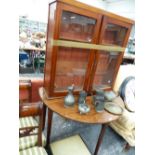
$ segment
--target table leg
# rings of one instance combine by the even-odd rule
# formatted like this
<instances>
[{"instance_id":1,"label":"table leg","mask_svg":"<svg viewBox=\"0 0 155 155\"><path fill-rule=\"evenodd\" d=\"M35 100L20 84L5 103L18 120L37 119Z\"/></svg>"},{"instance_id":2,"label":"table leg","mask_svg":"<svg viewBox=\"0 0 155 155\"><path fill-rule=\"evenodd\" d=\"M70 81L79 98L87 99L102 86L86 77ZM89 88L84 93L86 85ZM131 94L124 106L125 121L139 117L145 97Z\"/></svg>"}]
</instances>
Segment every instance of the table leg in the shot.
<instances>
[{"instance_id":1,"label":"table leg","mask_svg":"<svg viewBox=\"0 0 155 155\"><path fill-rule=\"evenodd\" d=\"M47 148L50 142L51 129L52 125L51 127L52 124L51 122L52 120L53 114L53 110L52 112L48 107L48 118L47 131L47 141L46 146Z\"/></svg>"},{"instance_id":2,"label":"table leg","mask_svg":"<svg viewBox=\"0 0 155 155\"><path fill-rule=\"evenodd\" d=\"M42 129L44 130L45 126L46 112L46 107L44 103L43 105L43 125Z\"/></svg>"},{"instance_id":3,"label":"table leg","mask_svg":"<svg viewBox=\"0 0 155 155\"><path fill-rule=\"evenodd\" d=\"M103 123L101 129L100 133L97 144L95 150L94 155L97 155L98 152L101 144L102 142L102 141L105 131L107 125L103 125Z\"/></svg>"},{"instance_id":4,"label":"table leg","mask_svg":"<svg viewBox=\"0 0 155 155\"><path fill-rule=\"evenodd\" d=\"M126 143L124 150L127 151L131 148L129 144L130 143Z\"/></svg>"}]
</instances>

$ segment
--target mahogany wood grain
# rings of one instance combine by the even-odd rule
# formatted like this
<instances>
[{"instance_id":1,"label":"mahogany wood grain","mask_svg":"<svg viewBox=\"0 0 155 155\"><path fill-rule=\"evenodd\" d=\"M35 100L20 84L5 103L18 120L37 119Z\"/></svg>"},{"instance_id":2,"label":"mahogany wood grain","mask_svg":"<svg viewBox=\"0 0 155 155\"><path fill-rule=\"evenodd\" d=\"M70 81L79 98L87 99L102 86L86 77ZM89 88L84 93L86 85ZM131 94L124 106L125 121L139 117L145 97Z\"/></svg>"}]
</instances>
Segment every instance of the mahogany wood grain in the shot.
<instances>
[{"instance_id":1,"label":"mahogany wood grain","mask_svg":"<svg viewBox=\"0 0 155 155\"><path fill-rule=\"evenodd\" d=\"M61 2L69 5L74 6L87 10L91 10L92 12L102 14L107 16L110 17L122 20L125 22L127 22L131 24L134 24L134 20L132 20L128 18L120 16L110 12L106 11L105 10L94 7L87 4L85 4L81 2L75 1L77 0L51 0L51 2L50 0L51 4L55 2Z\"/></svg>"},{"instance_id":2,"label":"mahogany wood grain","mask_svg":"<svg viewBox=\"0 0 155 155\"><path fill-rule=\"evenodd\" d=\"M40 127L38 126L32 126L28 127L24 127L19 129L20 131L28 129L34 129Z\"/></svg>"},{"instance_id":3,"label":"mahogany wood grain","mask_svg":"<svg viewBox=\"0 0 155 155\"><path fill-rule=\"evenodd\" d=\"M19 117L21 117L34 116L41 115L42 111L42 103L41 102L37 102L35 103L23 103L19 105Z\"/></svg>"},{"instance_id":4,"label":"mahogany wood grain","mask_svg":"<svg viewBox=\"0 0 155 155\"><path fill-rule=\"evenodd\" d=\"M31 96L32 98L31 93L31 80L20 80L19 83L19 101L20 103L29 102L31 101Z\"/></svg>"},{"instance_id":5,"label":"mahogany wood grain","mask_svg":"<svg viewBox=\"0 0 155 155\"><path fill-rule=\"evenodd\" d=\"M45 126L46 118L47 109L44 103L43 105L43 109L42 113L43 117L42 129L44 130ZM41 100L43 101L43 96L41 92L42 87L41 86L38 90L38 94L39 94Z\"/></svg>"},{"instance_id":6,"label":"mahogany wood grain","mask_svg":"<svg viewBox=\"0 0 155 155\"><path fill-rule=\"evenodd\" d=\"M90 89L91 79L94 73L93 70L93 66L95 59L95 50L92 50L90 55L87 69L86 73L84 86L84 90L88 93L90 92Z\"/></svg>"},{"instance_id":7,"label":"mahogany wood grain","mask_svg":"<svg viewBox=\"0 0 155 155\"><path fill-rule=\"evenodd\" d=\"M120 66L122 62L125 51L123 53L122 51L119 55L118 61L116 67L114 75L115 78L114 78L112 86L112 90L114 87L114 86L116 79L117 74L119 70ZM126 47L127 45L130 34L132 26L131 24L130 27L131 28L128 28L125 38L123 42L123 45L121 46Z\"/></svg>"},{"instance_id":8,"label":"mahogany wood grain","mask_svg":"<svg viewBox=\"0 0 155 155\"><path fill-rule=\"evenodd\" d=\"M115 18L104 17L103 19L101 31L99 40L99 44L103 44L105 42L102 42L102 40L107 39L106 36L106 28L108 24L112 24L117 26L121 26L119 27L129 30L127 29L131 29L131 24L124 22L123 21L114 19ZM121 46L125 47L123 44L123 43L119 46ZM127 33L124 38L124 40L125 40ZM113 33L112 31L111 33ZM111 37L113 37L112 35ZM111 39L112 41L112 38ZM105 43L106 45L106 42Z\"/></svg>"},{"instance_id":9,"label":"mahogany wood grain","mask_svg":"<svg viewBox=\"0 0 155 155\"><path fill-rule=\"evenodd\" d=\"M70 40L74 40L82 42L85 42L86 35L82 33L84 28L79 24L74 22L69 25L69 29L64 31L65 27L63 29L63 23L62 19L63 11L67 11L69 13L73 12L73 15L88 17L96 20L96 24L94 29L94 33L90 42L96 44L101 44L105 43L116 44L115 42L118 41L115 33L113 33L105 29L108 23L117 25L123 27L127 30L123 43L121 42L121 46L126 47L127 42L129 33L131 30L131 26L135 21L108 12L73 0L67 1L69 0L56 0L49 3L48 30L47 38L46 55L45 72L44 77L44 85L48 98L58 97L65 96L67 93L67 87L72 79L61 75L60 79L56 76L58 75L56 71L59 69L59 65L57 65L59 52L60 52L60 48L52 45L52 40L66 39ZM95 77L95 73L97 68L97 64L99 63L99 51L95 50L90 50L89 55L88 63L86 69L84 77L83 90L85 90L90 94L93 90L93 82ZM114 71L109 72L109 76L111 76L112 82L111 88L113 88L117 73L123 57L123 53L121 53L118 58ZM70 34L70 29L77 26L81 33L73 38L74 34ZM62 87L65 86L66 90L62 90L56 91L55 86L57 81ZM81 77L76 77L75 83L81 84ZM96 81L102 81L101 76L96 78ZM81 89L79 89L74 92L75 95L78 94ZM68 65L68 69L73 67L72 65ZM106 36L107 41L102 40ZM89 25L91 31L92 33L92 27ZM67 50L65 54L67 56ZM67 65L65 62L64 65Z\"/></svg>"},{"instance_id":10,"label":"mahogany wood grain","mask_svg":"<svg viewBox=\"0 0 155 155\"><path fill-rule=\"evenodd\" d=\"M54 85L56 73L56 68L57 56L58 48L57 46L53 46L51 43L51 41L49 45L51 48L52 46L52 57L48 60L51 61L50 68L51 66L50 74L48 75L50 78L48 84L47 82L48 95L49 97L54 96L55 96L54 93ZM54 15L54 22L53 20L54 24L53 31L54 35L53 33L53 38L51 38L49 37L50 40L54 39L58 39L59 37L59 27L61 20L60 22L61 16L61 6L57 3L51 5L50 4L49 4L52 9L53 6L52 5L55 5L55 12L53 13Z\"/></svg>"},{"instance_id":11,"label":"mahogany wood grain","mask_svg":"<svg viewBox=\"0 0 155 155\"><path fill-rule=\"evenodd\" d=\"M52 126L53 110L52 112L49 108L48 111L48 122L47 135L47 139L46 148L48 148L48 146L50 143L50 139Z\"/></svg>"},{"instance_id":12,"label":"mahogany wood grain","mask_svg":"<svg viewBox=\"0 0 155 155\"><path fill-rule=\"evenodd\" d=\"M38 135L38 146L42 146L42 133L44 124L43 119L44 121L43 108L43 104L41 104L40 108L41 106L41 110L39 120L40 118L39 122Z\"/></svg>"},{"instance_id":13,"label":"mahogany wood grain","mask_svg":"<svg viewBox=\"0 0 155 155\"><path fill-rule=\"evenodd\" d=\"M97 41L99 31L102 15L100 14L94 13L88 10L85 10L81 8L73 6L67 5L63 3L58 3L59 8L57 9L61 12L59 12L60 17L59 18L60 24L58 25L59 31L59 35L60 37L60 32L61 22L62 24L61 18L63 11L66 11L71 12L78 15L91 18L92 20L96 20L96 24L95 24L93 37L91 42L94 43L98 42ZM76 40L76 38L73 39Z\"/></svg>"},{"instance_id":14,"label":"mahogany wood grain","mask_svg":"<svg viewBox=\"0 0 155 155\"><path fill-rule=\"evenodd\" d=\"M109 18L108 16L107 21L107 23L111 23L117 25L119 25L123 27L130 28L130 26L131 24L127 22L123 21L119 19L113 18Z\"/></svg>"},{"instance_id":15,"label":"mahogany wood grain","mask_svg":"<svg viewBox=\"0 0 155 155\"><path fill-rule=\"evenodd\" d=\"M50 100L46 98L45 91L44 93L43 87L41 91L41 92L44 97L41 99L43 99L43 103L52 111L53 111L66 118L69 119L76 121L85 123L100 124L108 123L115 120L119 118L119 116L118 115L114 115L109 113L105 111L104 111L101 113L97 113L95 110L94 106L92 102L92 97L87 97L87 102L91 109L89 113L85 115L81 115L78 110L78 102L77 104L78 97L74 97L76 98L76 102L74 106L75 107L70 107L68 108L64 107L64 98L50 99ZM52 117L50 116L49 116L50 118Z\"/></svg>"},{"instance_id":16,"label":"mahogany wood grain","mask_svg":"<svg viewBox=\"0 0 155 155\"><path fill-rule=\"evenodd\" d=\"M61 3L59 3L59 7L61 8L61 13L60 11L59 15L61 14L62 16L62 11L67 11L79 14L84 16L89 17L96 20L96 25L94 31L93 40L92 38L92 43L97 43L98 36L99 32L100 25L102 16L99 14L92 13L92 12L88 10L84 10L80 8L75 6L76 7L68 5ZM87 88L88 86L90 75L92 71L93 63L92 63L94 59L94 54L93 50L89 50L91 51L89 55L89 57L88 64L86 69L85 78L83 86L83 90L86 90L86 92L88 88ZM53 96L58 96L62 94L63 94L64 97L67 93L67 91L64 92L59 92L53 93ZM74 91L74 95L79 94L79 91ZM60 30L60 25L59 28Z\"/></svg>"},{"instance_id":17,"label":"mahogany wood grain","mask_svg":"<svg viewBox=\"0 0 155 155\"><path fill-rule=\"evenodd\" d=\"M56 4L51 4L53 5L49 5L48 19L47 32L47 39L46 50L45 65L44 82L44 86L48 95L51 96L51 92L50 89L52 85L51 80L52 72L51 74L52 64L53 62L51 61L53 56L53 52L54 50L51 44L51 42L53 39L55 34L55 30L54 30L56 26Z\"/></svg>"},{"instance_id":18,"label":"mahogany wood grain","mask_svg":"<svg viewBox=\"0 0 155 155\"><path fill-rule=\"evenodd\" d=\"M37 145L40 146L42 146L42 138L43 122L43 104L40 102L41 103L37 102L33 104L29 103L23 103L19 105L19 117L35 116L39 116L39 126L28 127L22 128L19 129L19 138L20 137L34 135L38 135L38 141ZM38 132L36 133L30 133L33 129L37 128L38 128ZM26 132L20 132L21 131L23 130Z\"/></svg>"},{"instance_id":19,"label":"mahogany wood grain","mask_svg":"<svg viewBox=\"0 0 155 155\"><path fill-rule=\"evenodd\" d=\"M51 135L52 123L53 112L55 112L62 116L63 117L76 121L84 123L98 124L102 124L102 126L96 146L94 155L98 155L97 154L102 143L102 141L105 131L106 127L108 123L113 121L119 118L119 116L113 115L105 111L101 112L103 113L98 113L96 112L92 103L92 98L91 96L87 97L87 102L90 107L91 107L91 111L88 114L84 115L79 114L78 110L78 106L77 103L78 97L74 97L76 98L76 103L74 106L74 107L69 108L65 108L64 105L64 98L54 98L50 100L46 98L45 91L43 87L39 89L39 93L41 98L43 102L48 108L48 117L47 136L47 140L46 147L48 147L50 140Z\"/></svg>"},{"instance_id":20,"label":"mahogany wood grain","mask_svg":"<svg viewBox=\"0 0 155 155\"><path fill-rule=\"evenodd\" d=\"M102 22L101 28L101 32L99 38L99 42L97 43L102 44L102 39L105 38L106 31L106 27L108 23L116 25L126 29L127 30L126 32L126 36L125 34L124 39L121 46L124 47L126 47L129 36L131 29L131 27L132 25L126 22L122 21L119 19L112 18L105 16L104 15ZM98 69L102 67L103 66L99 65L100 60L99 58L100 56L99 51L96 51L96 55L95 60L93 71L93 76L92 76L90 81L91 81L89 85L89 91L90 93L93 89L93 85L97 79L96 74L98 73L96 73ZM120 52L117 58L117 60L114 68L113 73L111 73L112 78L111 76L112 81L111 88L113 89L115 82L118 71L123 58L124 52ZM102 81L98 79L98 84L99 82L100 81ZM102 69L103 71L101 72L104 72L103 67ZM103 60L101 61L105 61L107 60ZM99 84L102 85L102 83ZM112 38L111 39L112 41ZM103 77L104 79L104 76Z\"/></svg>"},{"instance_id":21,"label":"mahogany wood grain","mask_svg":"<svg viewBox=\"0 0 155 155\"><path fill-rule=\"evenodd\" d=\"M53 48L50 41L49 40L51 41L54 37L54 39L59 39L60 32L61 18L63 10L79 14L88 17L90 17L96 20L96 25L94 31L93 40L92 38L92 43L96 43L97 42L97 38L99 31L101 19L102 16L99 14L92 13L91 11L81 9L78 7L70 6L63 3L59 3L59 2L57 3L52 3L50 7L49 5L50 11L49 13L52 17L51 12L52 5L55 5L56 7L56 11L54 16L55 22L50 19L50 17L49 16L48 23L48 33L51 35L48 35L47 42L48 42L46 56L45 74L44 79L45 79L44 83L44 86L47 92L47 94L49 97L60 96L63 94L63 96L67 94L67 91L55 92L54 88L56 73L56 69L57 57L59 50L59 48L54 46ZM87 66L85 78L84 83L84 90L87 90L87 86L88 86L87 82L89 81L89 77L93 63L92 64L93 56L93 52L90 52L90 58L88 61L88 66ZM50 23L51 23L54 22L53 27L54 27L52 30ZM54 33L53 36L50 34ZM79 92L78 90L77 92Z\"/></svg>"}]
</instances>

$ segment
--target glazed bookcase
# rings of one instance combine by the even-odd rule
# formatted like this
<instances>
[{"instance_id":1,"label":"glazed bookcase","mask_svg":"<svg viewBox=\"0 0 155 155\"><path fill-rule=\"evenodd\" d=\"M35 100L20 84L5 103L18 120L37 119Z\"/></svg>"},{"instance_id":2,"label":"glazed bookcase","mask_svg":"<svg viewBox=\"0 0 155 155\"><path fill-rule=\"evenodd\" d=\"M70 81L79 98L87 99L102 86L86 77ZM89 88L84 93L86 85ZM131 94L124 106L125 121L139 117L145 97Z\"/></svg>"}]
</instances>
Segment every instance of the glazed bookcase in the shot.
<instances>
[{"instance_id":1,"label":"glazed bookcase","mask_svg":"<svg viewBox=\"0 0 155 155\"><path fill-rule=\"evenodd\" d=\"M105 90L109 89L109 90L113 89L114 84L117 73L120 65L122 61L123 56L128 40L132 26L134 21L87 5L73 0L54 0L49 5L47 37L46 58L44 78L44 87L48 98L65 96L67 92L67 87L73 84L75 87L74 94L78 94L80 90L85 90L88 94L92 94L95 89L99 88Z\"/></svg>"}]
</instances>

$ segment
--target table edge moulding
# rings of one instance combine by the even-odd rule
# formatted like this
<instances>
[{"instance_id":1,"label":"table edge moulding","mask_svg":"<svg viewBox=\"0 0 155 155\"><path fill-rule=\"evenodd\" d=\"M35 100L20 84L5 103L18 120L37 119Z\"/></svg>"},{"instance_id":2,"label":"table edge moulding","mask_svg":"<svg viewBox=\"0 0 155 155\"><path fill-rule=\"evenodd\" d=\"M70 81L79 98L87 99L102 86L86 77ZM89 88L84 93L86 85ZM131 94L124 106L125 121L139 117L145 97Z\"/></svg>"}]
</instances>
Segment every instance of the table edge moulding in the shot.
<instances>
[{"instance_id":1,"label":"table edge moulding","mask_svg":"<svg viewBox=\"0 0 155 155\"><path fill-rule=\"evenodd\" d=\"M66 108L64 105L64 99L63 97L59 98L48 99L45 92L44 88L40 88L39 93L41 97L43 102L48 108L49 109L65 118L69 119L83 123L101 124L108 123L115 120L119 118L119 115L114 115L109 113L105 111L101 112L102 113L97 113L95 110L92 100L92 96L88 96L86 100L91 109L89 113L85 115L81 115L78 110L78 106L77 99L78 101L78 96L75 96L75 103L74 107L72 107Z\"/></svg>"}]
</instances>

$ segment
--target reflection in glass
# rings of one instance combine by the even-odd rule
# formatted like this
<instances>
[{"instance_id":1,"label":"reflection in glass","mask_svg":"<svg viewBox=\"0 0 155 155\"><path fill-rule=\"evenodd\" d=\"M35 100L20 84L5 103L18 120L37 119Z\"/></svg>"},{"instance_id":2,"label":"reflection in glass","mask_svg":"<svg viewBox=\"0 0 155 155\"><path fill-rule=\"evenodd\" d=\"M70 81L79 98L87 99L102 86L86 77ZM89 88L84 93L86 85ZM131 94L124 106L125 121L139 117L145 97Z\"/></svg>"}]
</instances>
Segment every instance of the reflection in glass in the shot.
<instances>
[{"instance_id":1,"label":"reflection in glass","mask_svg":"<svg viewBox=\"0 0 155 155\"><path fill-rule=\"evenodd\" d=\"M120 26L112 24L107 24L104 36L102 40L103 45L105 42L105 44L116 45L122 46L123 44L123 42L125 38L127 30L127 28Z\"/></svg>"},{"instance_id":2,"label":"reflection in glass","mask_svg":"<svg viewBox=\"0 0 155 155\"><path fill-rule=\"evenodd\" d=\"M100 52L99 57L99 62L98 62L96 71L94 80L93 84L93 88L100 88L111 87L113 82L115 70L119 53L113 52Z\"/></svg>"},{"instance_id":3,"label":"reflection in glass","mask_svg":"<svg viewBox=\"0 0 155 155\"><path fill-rule=\"evenodd\" d=\"M67 87L72 85L73 83L75 87L75 90L82 90L83 88L84 81L85 77L85 74L88 62L89 54L90 53L89 50L84 49L70 48L63 47L59 47L59 50L57 56L56 72L55 81L55 91L58 91L67 90Z\"/></svg>"},{"instance_id":4,"label":"reflection in glass","mask_svg":"<svg viewBox=\"0 0 155 155\"><path fill-rule=\"evenodd\" d=\"M93 19L88 17L76 14L71 12L65 11L63 11L62 14L61 22L60 33L60 38L63 39L73 40L80 41L88 42L92 42L96 20Z\"/></svg>"}]
</instances>

